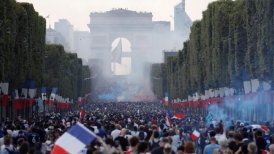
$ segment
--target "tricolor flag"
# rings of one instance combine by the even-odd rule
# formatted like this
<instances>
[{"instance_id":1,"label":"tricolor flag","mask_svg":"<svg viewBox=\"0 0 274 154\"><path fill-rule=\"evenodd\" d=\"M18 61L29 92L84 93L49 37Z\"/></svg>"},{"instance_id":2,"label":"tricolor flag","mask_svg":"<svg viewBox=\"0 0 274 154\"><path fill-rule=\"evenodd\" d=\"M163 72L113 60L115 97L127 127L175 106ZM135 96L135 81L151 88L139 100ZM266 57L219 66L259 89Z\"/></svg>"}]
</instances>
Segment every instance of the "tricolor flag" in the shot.
<instances>
[{"instance_id":1,"label":"tricolor flag","mask_svg":"<svg viewBox=\"0 0 274 154\"><path fill-rule=\"evenodd\" d=\"M28 95L32 100L35 96L36 94L36 82L33 80L32 79L29 83Z\"/></svg>"},{"instance_id":2,"label":"tricolor flag","mask_svg":"<svg viewBox=\"0 0 274 154\"><path fill-rule=\"evenodd\" d=\"M194 130L191 135L192 140L198 140L200 136L200 132L199 132L196 130Z\"/></svg>"},{"instance_id":3,"label":"tricolor flag","mask_svg":"<svg viewBox=\"0 0 274 154\"><path fill-rule=\"evenodd\" d=\"M172 124L172 120L171 122L170 116L167 112L166 114L166 118L165 118L166 120L166 124L169 128Z\"/></svg>"},{"instance_id":4,"label":"tricolor flag","mask_svg":"<svg viewBox=\"0 0 274 154\"><path fill-rule=\"evenodd\" d=\"M77 123L74 125L66 132L56 141L52 151L51 154L76 154L80 152L82 150L94 140L96 139L96 135L80 123Z\"/></svg>"},{"instance_id":5,"label":"tricolor flag","mask_svg":"<svg viewBox=\"0 0 274 154\"><path fill-rule=\"evenodd\" d=\"M22 99L26 99L28 96L28 89L30 80L29 82L29 80L25 80L22 88L21 95Z\"/></svg>"},{"instance_id":6,"label":"tricolor flag","mask_svg":"<svg viewBox=\"0 0 274 154\"><path fill-rule=\"evenodd\" d=\"M46 87L42 87L41 91L42 99L42 100L46 100L47 98L47 96L46 95L47 91Z\"/></svg>"},{"instance_id":7,"label":"tricolor flag","mask_svg":"<svg viewBox=\"0 0 274 154\"><path fill-rule=\"evenodd\" d=\"M50 100L53 101L54 101L58 88L54 87L53 89L52 87L52 91L50 96Z\"/></svg>"}]
</instances>

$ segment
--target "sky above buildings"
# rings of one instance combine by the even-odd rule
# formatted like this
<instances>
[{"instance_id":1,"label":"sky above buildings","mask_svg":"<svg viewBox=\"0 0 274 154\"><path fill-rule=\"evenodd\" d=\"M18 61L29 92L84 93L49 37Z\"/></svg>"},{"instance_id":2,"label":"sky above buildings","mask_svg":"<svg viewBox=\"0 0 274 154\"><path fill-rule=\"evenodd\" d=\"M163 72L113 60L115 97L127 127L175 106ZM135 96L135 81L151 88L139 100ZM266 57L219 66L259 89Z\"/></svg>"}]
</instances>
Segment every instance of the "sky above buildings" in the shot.
<instances>
[{"instance_id":1,"label":"sky above buildings","mask_svg":"<svg viewBox=\"0 0 274 154\"><path fill-rule=\"evenodd\" d=\"M89 14L92 12L103 12L108 11L112 9L122 8L136 11L141 12L152 12L154 21L164 20L173 22L174 6L178 4L182 0L16 0L19 2L28 2L33 4L36 11L42 16L47 17L47 28L51 23L52 27L58 19L68 19L70 23L74 26L74 30L88 30L87 24L90 22ZM217 0L186 0L186 11L192 20L198 20L202 18L202 12L206 9L208 4Z\"/></svg>"}]
</instances>

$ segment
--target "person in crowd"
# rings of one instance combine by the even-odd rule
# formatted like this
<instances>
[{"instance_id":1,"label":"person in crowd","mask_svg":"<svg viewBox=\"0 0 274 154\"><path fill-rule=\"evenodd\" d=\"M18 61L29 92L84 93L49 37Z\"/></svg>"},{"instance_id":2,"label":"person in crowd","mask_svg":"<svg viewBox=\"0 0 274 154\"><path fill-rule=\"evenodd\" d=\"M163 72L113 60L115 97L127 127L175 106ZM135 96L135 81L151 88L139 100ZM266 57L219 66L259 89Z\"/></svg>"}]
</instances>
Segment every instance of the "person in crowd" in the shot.
<instances>
[{"instance_id":1,"label":"person in crowd","mask_svg":"<svg viewBox=\"0 0 274 154\"><path fill-rule=\"evenodd\" d=\"M164 137L161 139L160 146L161 147L156 148L151 151L151 154L164 154L164 148L166 144L170 144L170 139L168 137ZM172 154L174 154L176 153L172 151Z\"/></svg>"},{"instance_id":2,"label":"person in crowd","mask_svg":"<svg viewBox=\"0 0 274 154\"><path fill-rule=\"evenodd\" d=\"M269 148L269 150L270 154L274 154L274 135L272 135L271 138L271 142Z\"/></svg>"},{"instance_id":3,"label":"person in crowd","mask_svg":"<svg viewBox=\"0 0 274 154\"><path fill-rule=\"evenodd\" d=\"M204 148L203 154L213 154L214 150L220 148L220 145L218 145L215 137L210 137L210 144L205 146L205 150Z\"/></svg>"},{"instance_id":4,"label":"person in crowd","mask_svg":"<svg viewBox=\"0 0 274 154\"><path fill-rule=\"evenodd\" d=\"M121 125L117 124L116 123L115 128L111 133L111 135L114 141L120 134L121 130Z\"/></svg>"},{"instance_id":5,"label":"person in crowd","mask_svg":"<svg viewBox=\"0 0 274 154\"><path fill-rule=\"evenodd\" d=\"M158 131L157 130L153 130L153 134L152 132L151 136L149 140L150 146L151 148L150 149L152 150L159 147L160 145L160 135Z\"/></svg>"},{"instance_id":6,"label":"person in crowd","mask_svg":"<svg viewBox=\"0 0 274 154\"><path fill-rule=\"evenodd\" d=\"M178 147L177 150L177 154L184 154L184 145L183 147L182 145Z\"/></svg>"},{"instance_id":7,"label":"person in crowd","mask_svg":"<svg viewBox=\"0 0 274 154\"><path fill-rule=\"evenodd\" d=\"M23 142L18 151L19 151L19 154L28 154L30 150L29 143L27 142Z\"/></svg>"},{"instance_id":8,"label":"person in crowd","mask_svg":"<svg viewBox=\"0 0 274 154\"><path fill-rule=\"evenodd\" d=\"M137 152L137 148L139 143L139 138L135 136L134 135L131 139L130 137L129 144L130 142L130 147L129 148L126 152L125 154L135 154Z\"/></svg>"},{"instance_id":9,"label":"person in crowd","mask_svg":"<svg viewBox=\"0 0 274 154\"><path fill-rule=\"evenodd\" d=\"M256 144L258 149L257 154L261 154L261 152L265 150L267 144L263 136L263 131L259 130L257 130L255 134L255 138Z\"/></svg>"},{"instance_id":10,"label":"person in crowd","mask_svg":"<svg viewBox=\"0 0 274 154\"><path fill-rule=\"evenodd\" d=\"M223 138L219 140L219 143L220 147L216 149L215 149L213 154L233 154L232 150L229 149L228 144L228 140L225 138Z\"/></svg>"},{"instance_id":11,"label":"person in crowd","mask_svg":"<svg viewBox=\"0 0 274 154\"><path fill-rule=\"evenodd\" d=\"M235 133L234 136L234 141L233 141L229 143L229 148L234 152L232 153L236 153L243 144L242 140L243 138L241 134L239 133Z\"/></svg>"},{"instance_id":12,"label":"person in crowd","mask_svg":"<svg viewBox=\"0 0 274 154\"><path fill-rule=\"evenodd\" d=\"M115 138L114 142L120 145L123 151L127 151L127 150L129 146L128 140L129 139L125 138L125 136L127 132L128 131L124 128L120 131L120 135L119 136Z\"/></svg>"},{"instance_id":13,"label":"person in crowd","mask_svg":"<svg viewBox=\"0 0 274 154\"><path fill-rule=\"evenodd\" d=\"M189 141L185 143L184 148L184 154L195 154L195 148L193 142Z\"/></svg>"},{"instance_id":14,"label":"person in crowd","mask_svg":"<svg viewBox=\"0 0 274 154\"><path fill-rule=\"evenodd\" d=\"M250 142L248 145L248 149L247 147L248 151L248 154L256 154L258 150L257 146L255 142Z\"/></svg>"},{"instance_id":15,"label":"person in crowd","mask_svg":"<svg viewBox=\"0 0 274 154\"><path fill-rule=\"evenodd\" d=\"M140 142L137 148L137 154L147 154L147 153L149 150L149 144L146 142Z\"/></svg>"},{"instance_id":16,"label":"person in crowd","mask_svg":"<svg viewBox=\"0 0 274 154\"><path fill-rule=\"evenodd\" d=\"M12 140L11 136L10 135L6 135L5 137L4 135L4 141L3 142L4 144L1 148L1 154L8 154L17 152L16 148L11 144Z\"/></svg>"}]
</instances>

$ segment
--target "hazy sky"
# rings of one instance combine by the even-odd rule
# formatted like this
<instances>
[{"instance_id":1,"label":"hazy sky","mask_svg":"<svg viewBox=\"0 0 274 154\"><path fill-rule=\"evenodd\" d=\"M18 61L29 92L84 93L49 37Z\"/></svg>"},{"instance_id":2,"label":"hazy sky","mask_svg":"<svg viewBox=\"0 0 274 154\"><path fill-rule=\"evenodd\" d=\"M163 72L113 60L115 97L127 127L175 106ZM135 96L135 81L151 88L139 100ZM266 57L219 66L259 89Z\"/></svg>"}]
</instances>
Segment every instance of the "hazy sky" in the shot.
<instances>
[{"instance_id":1,"label":"hazy sky","mask_svg":"<svg viewBox=\"0 0 274 154\"><path fill-rule=\"evenodd\" d=\"M45 17L49 15L51 16L47 20L48 24L50 22L53 28L55 22L59 19L64 18L69 20L74 26L74 30L88 30L87 24L88 24L90 20L89 16L90 12L102 12L110 10L114 8L126 8L130 10L152 12L153 14L153 20L164 20L173 21L173 7L177 4L182 0L16 0L19 2L26 2L33 3L36 11L41 15ZM192 20L201 19L202 15L202 11L205 10L209 2L215 1L217 0L186 0L186 10Z\"/></svg>"}]
</instances>

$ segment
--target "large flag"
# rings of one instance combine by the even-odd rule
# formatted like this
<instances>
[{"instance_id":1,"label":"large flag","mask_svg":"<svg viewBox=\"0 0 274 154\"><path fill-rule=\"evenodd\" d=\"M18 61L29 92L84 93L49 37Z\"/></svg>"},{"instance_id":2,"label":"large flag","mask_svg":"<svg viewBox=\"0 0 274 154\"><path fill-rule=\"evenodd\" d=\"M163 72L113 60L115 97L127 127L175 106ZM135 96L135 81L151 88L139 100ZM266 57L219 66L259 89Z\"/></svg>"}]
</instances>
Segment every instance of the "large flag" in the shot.
<instances>
[{"instance_id":1,"label":"large flag","mask_svg":"<svg viewBox=\"0 0 274 154\"><path fill-rule=\"evenodd\" d=\"M28 97L28 89L30 82L30 80L25 80L24 84L23 85L21 93L21 97L25 99Z\"/></svg>"},{"instance_id":2,"label":"large flag","mask_svg":"<svg viewBox=\"0 0 274 154\"><path fill-rule=\"evenodd\" d=\"M256 93L260 86L260 83L258 79L251 79L251 87L252 91L251 89L252 93Z\"/></svg>"},{"instance_id":3,"label":"large flag","mask_svg":"<svg viewBox=\"0 0 274 154\"><path fill-rule=\"evenodd\" d=\"M121 63L122 53L122 42L120 38L118 45L114 48L114 50L112 52L112 62L114 62Z\"/></svg>"},{"instance_id":4,"label":"large flag","mask_svg":"<svg viewBox=\"0 0 274 154\"><path fill-rule=\"evenodd\" d=\"M33 99L35 97L36 93L36 82L33 80L31 80L29 84L28 94L31 99Z\"/></svg>"},{"instance_id":5,"label":"large flag","mask_svg":"<svg viewBox=\"0 0 274 154\"><path fill-rule=\"evenodd\" d=\"M47 95L46 97L47 90L46 87L42 87L41 91L42 99L43 101L47 99Z\"/></svg>"},{"instance_id":6,"label":"large flag","mask_svg":"<svg viewBox=\"0 0 274 154\"><path fill-rule=\"evenodd\" d=\"M215 94L213 89L209 89L209 97L211 98L215 97Z\"/></svg>"},{"instance_id":7,"label":"large flag","mask_svg":"<svg viewBox=\"0 0 274 154\"><path fill-rule=\"evenodd\" d=\"M272 90L271 89L271 84L267 82L263 81L262 83L262 87L264 91Z\"/></svg>"},{"instance_id":8,"label":"large flag","mask_svg":"<svg viewBox=\"0 0 274 154\"><path fill-rule=\"evenodd\" d=\"M15 109L19 110L23 108L22 102L21 101L19 95L18 89L15 89L15 94L14 101L14 105Z\"/></svg>"},{"instance_id":9,"label":"large flag","mask_svg":"<svg viewBox=\"0 0 274 154\"><path fill-rule=\"evenodd\" d=\"M77 123L74 125L66 132L56 141L52 151L51 154L77 154L94 140L96 139L96 135L80 123Z\"/></svg>"},{"instance_id":10,"label":"large flag","mask_svg":"<svg viewBox=\"0 0 274 154\"><path fill-rule=\"evenodd\" d=\"M245 94L246 94L250 93L252 89L251 88L251 81L245 81L243 82L244 88Z\"/></svg>"},{"instance_id":11,"label":"large flag","mask_svg":"<svg viewBox=\"0 0 274 154\"><path fill-rule=\"evenodd\" d=\"M227 88L226 87L223 87L219 88L219 96L221 97L228 96L224 94L226 93L225 92Z\"/></svg>"},{"instance_id":12,"label":"large flag","mask_svg":"<svg viewBox=\"0 0 274 154\"><path fill-rule=\"evenodd\" d=\"M54 87L53 89L52 87L52 91L50 96L50 100L53 101L54 101L58 88Z\"/></svg>"},{"instance_id":13,"label":"large flag","mask_svg":"<svg viewBox=\"0 0 274 154\"><path fill-rule=\"evenodd\" d=\"M8 94L9 83L7 82L3 83L0 83L0 88L1 92L0 90L0 95L3 94L2 99L2 106L4 107L8 105L8 99L9 101Z\"/></svg>"}]
</instances>

